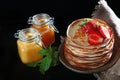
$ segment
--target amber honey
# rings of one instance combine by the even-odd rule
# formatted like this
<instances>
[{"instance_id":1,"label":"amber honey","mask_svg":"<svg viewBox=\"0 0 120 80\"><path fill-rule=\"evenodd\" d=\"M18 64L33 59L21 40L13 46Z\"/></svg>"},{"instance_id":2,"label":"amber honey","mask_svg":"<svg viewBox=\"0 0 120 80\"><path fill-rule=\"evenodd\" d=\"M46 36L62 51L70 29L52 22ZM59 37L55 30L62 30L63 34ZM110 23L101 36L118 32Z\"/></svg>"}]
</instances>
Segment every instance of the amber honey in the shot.
<instances>
[{"instance_id":1,"label":"amber honey","mask_svg":"<svg viewBox=\"0 0 120 80\"><path fill-rule=\"evenodd\" d=\"M38 45L36 45L36 42L28 43L26 43L20 40L17 40L18 50L19 55L22 62L26 64L31 63L33 63L41 59L42 57L42 55L38 54L38 51L42 49L43 48Z\"/></svg>"},{"instance_id":2,"label":"amber honey","mask_svg":"<svg viewBox=\"0 0 120 80\"><path fill-rule=\"evenodd\" d=\"M45 47L46 46L53 44L55 40L55 34L54 30L49 28L49 26L47 26L39 27L39 28L34 25L32 27L37 29L40 33L42 38L42 41Z\"/></svg>"},{"instance_id":3,"label":"amber honey","mask_svg":"<svg viewBox=\"0 0 120 80\"><path fill-rule=\"evenodd\" d=\"M19 33L15 33L18 34L14 36L19 39L17 41L18 53L20 58L23 63L26 64L33 63L38 61L42 59L43 56L39 54L39 52L42 48L42 43L39 37L38 38L39 34L39 33L36 29L32 28L25 28L27 29L22 29Z\"/></svg>"},{"instance_id":4,"label":"amber honey","mask_svg":"<svg viewBox=\"0 0 120 80\"><path fill-rule=\"evenodd\" d=\"M37 29L38 30L40 34L42 39L41 39L45 47L50 45L54 43L55 41L55 32L59 32L58 31L54 25L53 24L53 18L51 18L48 14L42 13L41 14L37 14L33 16L33 17L28 20L29 22L30 25L31 23L31 27Z\"/></svg>"}]
</instances>

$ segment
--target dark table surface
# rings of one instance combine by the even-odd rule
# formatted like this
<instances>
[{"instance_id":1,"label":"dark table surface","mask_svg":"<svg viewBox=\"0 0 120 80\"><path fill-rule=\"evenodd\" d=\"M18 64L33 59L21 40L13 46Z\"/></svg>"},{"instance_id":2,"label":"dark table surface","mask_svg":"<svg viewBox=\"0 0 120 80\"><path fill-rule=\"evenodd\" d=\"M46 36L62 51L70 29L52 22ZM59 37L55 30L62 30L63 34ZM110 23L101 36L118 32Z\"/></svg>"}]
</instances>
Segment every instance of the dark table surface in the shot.
<instances>
[{"instance_id":1,"label":"dark table surface","mask_svg":"<svg viewBox=\"0 0 120 80\"><path fill-rule=\"evenodd\" d=\"M1 50L0 61L1 59L0 70L0 80L25 80L23 79L30 80L60 80L64 79L71 80L87 80L91 79L92 80L96 80L96 78L91 74L82 74L71 71L64 66L60 63L59 64L59 65L55 67L51 67L46 73L45 75L41 75L38 68L35 68L29 67L22 63L19 57L17 50L17 46L16 41L17 39L14 38L14 34L16 31L17 30L10 27L14 27L16 26L6 25L8 26L4 26L4 28L2 28L0 32L1 40L0 42L1 46L0 45ZM56 36L57 43L58 47L60 42L57 40L59 40L59 36L61 35L57 34L56 35Z\"/></svg>"},{"instance_id":2,"label":"dark table surface","mask_svg":"<svg viewBox=\"0 0 120 80\"><path fill-rule=\"evenodd\" d=\"M18 55L17 48L16 39L14 38L14 34L17 30L25 28L30 26L27 23L28 17L35 15L33 14L42 13L47 13L55 18L55 22L54 23L60 32L59 34L56 34L56 42L58 46L60 44L59 40L59 36L62 35L62 36L66 36L66 30L68 25L74 20L81 18L87 17L91 17L91 13L93 12L94 8L97 3L98 0L55 0L12 0L1 0L0 3L0 46L0 70L0 80L43 80L67 80L98 80L92 75L94 74L87 74L77 73L70 70L63 66L61 63L57 66L48 70L45 75L41 75L37 68L32 68L28 67L21 62ZM119 6L120 8L119 2L111 0L107 0L111 8L115 11L119 18L120 14L120 12L117 7Z\"/></svg>"}]
</instances>

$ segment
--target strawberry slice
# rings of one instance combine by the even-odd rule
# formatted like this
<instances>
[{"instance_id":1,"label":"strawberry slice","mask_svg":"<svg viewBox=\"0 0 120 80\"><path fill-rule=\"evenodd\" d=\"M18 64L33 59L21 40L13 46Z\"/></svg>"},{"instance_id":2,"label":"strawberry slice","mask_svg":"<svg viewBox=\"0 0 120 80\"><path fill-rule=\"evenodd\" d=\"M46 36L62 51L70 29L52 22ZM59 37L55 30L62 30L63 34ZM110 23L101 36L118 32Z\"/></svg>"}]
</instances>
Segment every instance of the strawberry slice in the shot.
<instances>
[{"instance_id":1,"label":"strawberry slice","mask_svg":"<svg viewBox=\"0 0 120 80\"><path fill-rule=\"evenodd\" d=\"M87 29L91 29L96 30L97 26L93 21L89 21L91 22L86 23L86 27Z\"/></svg>"},{"instance_id":2,"label":"strawberry slice","mask_svg":"<svg viewBox=\"0 0 120 80\"><path fill-rule=\"evenodd\" d=\"M81 30L82 30L83 33L87 33L88 32L88 28L87 30L86 26L82 26Z\"/></svg>"},{"instance_id":3,"label":"strawberry slice","mask_svg":"<svg viewBox=\"0 0 120 80\"><path fill-rule=\"evenodd\" d=\"M89 22L84 25L83 25L81 29L83 33L89 33L92 29L92 31L97 29L97 27L95 23L91 21Z\"/></svg>"},{"instance_id":4,"label":"strawberry slice","mask_svg":"<svg viewBox=\"0 0 120 80\"><path fill-rule=\"evenodd\" d=\"M91 45L98 45L102 43L103 42L103 38L100 33L96 32L98 31L94 31L90 33L89 32L88 39L88 43Z\"/></svg>"},{"instance_id":5,"label":"strawberry slice","mask_svg":"<svg viewBox=\"0 0 120 80\"><path fill-rule=\"evenodd\" d=\"M104 38L108 38L109 39L110 38L110 34L109 30L105 27L104 26L100 26L99 29L99 31Z\"/></svg>"}]
</instances>

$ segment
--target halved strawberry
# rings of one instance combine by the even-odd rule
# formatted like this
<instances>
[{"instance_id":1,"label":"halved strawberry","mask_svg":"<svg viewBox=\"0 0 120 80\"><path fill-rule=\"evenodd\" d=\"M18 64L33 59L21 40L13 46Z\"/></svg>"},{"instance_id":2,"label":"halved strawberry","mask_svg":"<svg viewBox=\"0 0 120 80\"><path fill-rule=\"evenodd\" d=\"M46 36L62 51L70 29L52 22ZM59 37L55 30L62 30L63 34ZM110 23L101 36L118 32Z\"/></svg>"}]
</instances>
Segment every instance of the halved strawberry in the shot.
<instances>
[{"instance_id":1,"label":"halved strawberry","mask_svg":"<svg viewBox=\"0 0 120 80\"><path fill-rule=\"evenodd\" d=\"M103 37L106 38L110 38L110 34L109 30L105 27L104 26L100 26L99 29L100 35L101 33Z\"/></svg>"},{"instance_id":2,"label":"halved strawberry","mask_svg":"<svg viewBox=\"0 0 120 80\"><path fill-rule=\"evenodd\" d=\"M97 45L102 43L103 42L103 38L99 32L95 31L94 31L88 34L88 43L91 45Z\"/></svg>"},{"instance_id":3,"label":"halved strawberry","mask_svg":"<svg viewBox=\"0 0 120 80\"><path fill-rule=\"evenodd\" d=\"M86 27L87 29L91 29L96 30L97 26L95 23L96 22L91 21L87 23L86 22Z\"/></svg>"},{"instance_id":4,"label":"halved strawberry","mask_svg":"<svg viewBox=\"0 0 120 80\"><path fill-rule=\"evenodd\" d=\"M81 29L83 33L86 33L88 31L85 26L84 27L83 25Z\"/></svg>"},{"instance_id":5,"label":"halved strawberry","mask_svg":"<svg viewBox=\"0 0 120 80\"><path fill-rule=\"evenodd\" d=\"M91 21L89 22L84 25L83 25L81 29L83 33L89 33L90 31L97 30L97 27L95 23Z\"/></svg>"}]
</instances>

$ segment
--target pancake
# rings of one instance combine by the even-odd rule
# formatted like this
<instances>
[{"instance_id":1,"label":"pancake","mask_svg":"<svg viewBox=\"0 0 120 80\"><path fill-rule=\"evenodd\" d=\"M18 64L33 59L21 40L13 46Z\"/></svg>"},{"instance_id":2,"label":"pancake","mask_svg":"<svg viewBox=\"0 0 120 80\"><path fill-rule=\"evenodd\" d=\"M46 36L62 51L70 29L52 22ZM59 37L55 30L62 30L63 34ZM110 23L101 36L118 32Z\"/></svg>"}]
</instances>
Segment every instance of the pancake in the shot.
<instances>
[{"instance_id":1,"label":"pancake","mask_svg":"<svg viewBox=\"0 0 120 80\"><path fill-rule=\"evenodd\" d=\"M97 68L104 65L105 64L109 61L112 55L112 52L114 44L114 33L112 29L105 21L98 19L86 18L82 18L84 19L79 19L74 21L68 26L67 31L67 37L65 38L64 47L64 55L67 61L72 65L76 67L78 67L90 69Z\"/></svg>"},{"instance_id":2,"label":"pancake","mask_svg":"<svg viewBox=\"0 0 120 80\"><path fill-rule=\"evenodd\" d=\"M100 56L105 54L111 50L112 50L114 42L113 44L113 41L111 41L111 43L105 47L100 49L96 49L86 50L85 48L81 49L82 48L77 48L77 47L65 44L65 47L69 50L75 55L77 56L81 56L90 57L88 56L93 57Z\"/></svg>"}]
</instances>

